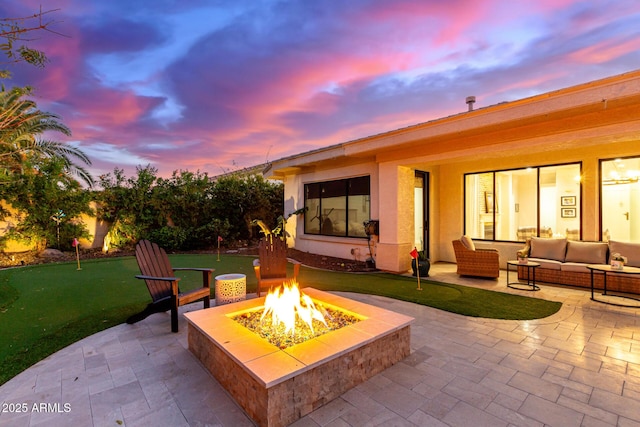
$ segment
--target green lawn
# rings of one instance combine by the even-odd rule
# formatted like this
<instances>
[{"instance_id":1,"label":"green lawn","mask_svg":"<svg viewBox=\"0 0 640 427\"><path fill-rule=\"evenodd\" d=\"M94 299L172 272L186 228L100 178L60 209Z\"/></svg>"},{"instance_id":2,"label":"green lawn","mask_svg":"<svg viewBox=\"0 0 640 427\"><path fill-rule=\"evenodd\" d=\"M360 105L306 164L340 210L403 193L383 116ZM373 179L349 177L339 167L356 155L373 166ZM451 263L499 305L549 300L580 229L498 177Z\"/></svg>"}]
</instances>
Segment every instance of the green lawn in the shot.
<instances>
[{"instance_id":1,"label":"green lawn","mask_svg":"<svg viewBox=\"0 0 640 427\"><path fill-rule=\"evenodd\" d=\"M0 358L3 362L0 368L0 384L52 353L80 339L99 331L124 322L127 317L143 309L151 301L144 282L133 278L139 271L134 257L124 257L84 261L78 271L76 263L61 263L0 270ZM465 315L492 318L525 320L546 317L558 311L561 303L449 284L422 280L423 291L417 291L415 278L381 273L363 274L331 272L302 267L299 279L302 285L320 289L375 294L413 302ZM255 292L256 280L253 273L251 257L223 255L218 262L215 254L170 255L173 267L211 267L217 269L213 274L242 273L247 275L247 292ZM201 274L196 272L181 272L183 291L201 284Z\"/></svg>"}]
</instances>

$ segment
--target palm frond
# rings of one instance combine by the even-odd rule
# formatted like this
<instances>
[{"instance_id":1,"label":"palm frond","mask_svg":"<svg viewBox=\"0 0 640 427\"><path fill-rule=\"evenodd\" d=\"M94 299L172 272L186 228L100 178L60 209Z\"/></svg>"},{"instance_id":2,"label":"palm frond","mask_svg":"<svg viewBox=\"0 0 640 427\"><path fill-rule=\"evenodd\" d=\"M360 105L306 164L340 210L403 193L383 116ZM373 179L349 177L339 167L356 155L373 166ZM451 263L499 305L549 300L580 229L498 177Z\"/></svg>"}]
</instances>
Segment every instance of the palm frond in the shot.
<instances>
[{"instance_id":1,"label":"palm frond","mask_svg":"<svg viewBox=\"0 0 640 427\"><path fill-rule=\"evenodd\" d=\"M0 91L0 169L19 174L31 168L37 168L38 162L56 158L62 161L66 172L78 177L91 186L95 182L86 169L76 164L76 161L91 166L91 161L87 155L78 148L68 144L56 141L39 139L38 136L46 132L59 132L67 136L71 136L71 130L60 121L60 117L55 114L39 110L35 102L23 97L29 93L29 88L22 88L7 90L2 87Z\"/></svg>"}]
</instances>

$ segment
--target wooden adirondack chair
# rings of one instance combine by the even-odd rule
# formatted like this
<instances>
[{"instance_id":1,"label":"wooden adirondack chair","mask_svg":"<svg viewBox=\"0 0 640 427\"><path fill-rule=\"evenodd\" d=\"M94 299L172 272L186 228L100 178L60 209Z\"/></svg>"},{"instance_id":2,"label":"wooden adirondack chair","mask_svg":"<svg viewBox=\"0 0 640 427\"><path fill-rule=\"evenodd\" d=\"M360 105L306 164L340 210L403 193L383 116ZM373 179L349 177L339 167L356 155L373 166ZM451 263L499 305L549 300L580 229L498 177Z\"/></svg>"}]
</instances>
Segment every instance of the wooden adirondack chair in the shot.
<instances>
[{"instance_id":1,"label":"wooden adirondack chair","mask_svg":"<svg viewBox=\"0 0 640 427\"><path fill-rule=\"evenodd\" d=\"M301 264L297 261L288 259L286 241L278 237L269 235L264 237L259 243L258 250L259 258L253 261L254 270L258 281L257 290L257 296L260 297L261 289L279 285L288 280L297 279ZM292 278L287 278L287 264L289 261L293 264L294 269Z\"/></svg>"},{"instance_id":2,"label":"wooden adirondack chair","mask_svg":"<svg viewBox=\"0 0 640 427\"><path fill-rule=\"evenodd\" d=\"M134 277L144 280L152 298L152 302L140 313L134 315L127 319L127 323L134 323L143 319L151 314L171 310L171 332L178 332L178 307L202 299L204 303L204 308L208 308L210 304L210 286L213 269L209 268L172 268L166 252L155 243L142 239L136 246L136 259L142 274ZM180 292L178 284L180 278L175 276L174 272L183 270L201 271L203 276L203 287L184 293Z\"/></svg>"}]
</instances>

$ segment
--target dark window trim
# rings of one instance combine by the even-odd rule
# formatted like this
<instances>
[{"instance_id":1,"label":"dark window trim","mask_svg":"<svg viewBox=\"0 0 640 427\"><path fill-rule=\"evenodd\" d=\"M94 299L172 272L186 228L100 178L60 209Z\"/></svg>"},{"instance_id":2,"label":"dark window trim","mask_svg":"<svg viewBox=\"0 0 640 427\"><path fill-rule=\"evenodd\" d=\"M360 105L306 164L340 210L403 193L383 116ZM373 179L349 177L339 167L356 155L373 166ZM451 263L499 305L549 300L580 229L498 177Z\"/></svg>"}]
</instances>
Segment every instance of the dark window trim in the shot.
<instances>
[{"instance_id":1,"label":"dark window trim","mask_svg":"<svg viewBox=\"0 0 640 427\"><path fill-rule=\"evenodd\" d=\"M344 181L345 191L344 196L338 196L345 198L345 221L347 225L349 222L349 196L368 196L369 210L369 216L371 213L371 197L371 175L361 175L363 176L358 176L325 181L320 181L305 183L303 187L304 195L304 206L306 207L308 202L307 191L308 186L313 185L319 185L320 187L319 191L320 195L318 199L319 201L319 212L322 212L322 186L329 184L336 184ZM320 225L318 234L307 231L307 224L306 215L314 215L317 213L305 212L305 218L303 223L304 227L304 234L315 236L320 236L346 238L367 239L367 236L357 236L349 235L349 227L345 226L345 235L327 234L322 233L322 223ZM351 180L359 180L367 177L369 189L368 194L350 194L349 192Z\"/></svg>"},{"instance_id":2,"label":"dark window trim","mask_svg":"<svg viewBox=\"0 0 640 427\"><path fill-rule=\"evenodd\" d=\"M493 190L495 194L495 181L496 173L520 170L525 170L529 168L536 169L537 179L537 189L536 193L537 201L536 225L537 229L537 235L540 236L540 169L545 168L573 165L579 165L580 175L582 178L583 165L583 161L567 162L534 166L527 166L502 169L495 169L473 172L468 172L463 174L463 214L462 218L463 222L463 234L466 234L467 204L467 181L466 177L469 175L476 175L488 173L493 174L492 178L493 182ZM474 238L474 240L493 242L522 243L521 241L515 240L496 240L495 235L496 231L494 226L493 235L493 239ZM579 211L580 237L582 240L583 228L582 230L583 218L583 210L581 205ZM579 193L580 203L582 203L583 197L583 182L581 177L579 185ZM496 199L494 196L493 203L493 222L496 223L495 219L496 211L495 207Z\"/></svg>"}]
</instances>

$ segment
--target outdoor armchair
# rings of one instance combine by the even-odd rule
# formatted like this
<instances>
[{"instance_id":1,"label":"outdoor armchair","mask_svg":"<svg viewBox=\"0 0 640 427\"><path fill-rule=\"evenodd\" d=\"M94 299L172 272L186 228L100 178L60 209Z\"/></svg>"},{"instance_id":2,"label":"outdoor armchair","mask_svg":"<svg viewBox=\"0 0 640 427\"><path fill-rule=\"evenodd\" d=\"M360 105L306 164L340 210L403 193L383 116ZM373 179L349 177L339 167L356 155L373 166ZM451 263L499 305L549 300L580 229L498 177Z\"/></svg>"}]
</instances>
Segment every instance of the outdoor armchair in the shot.
<instances>
[{"instance_id":1,"label":"outdoor armchair","mask_svg":"<svg viewBox=\"0 0 640 427\"><path fill-rule=\"evenodd\" d=\"M454 240L452 242L456 258L457 268L458 275L494 278L499 277L499 252L495 249L477 249L470 238L467 236L463 236L462 239Z\"/></svg>"}]
</instances>

